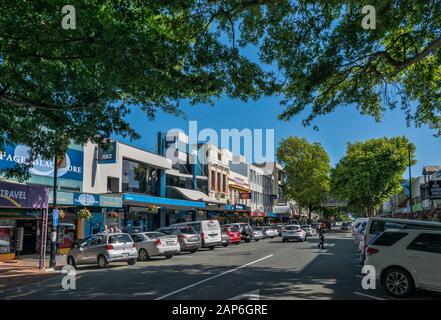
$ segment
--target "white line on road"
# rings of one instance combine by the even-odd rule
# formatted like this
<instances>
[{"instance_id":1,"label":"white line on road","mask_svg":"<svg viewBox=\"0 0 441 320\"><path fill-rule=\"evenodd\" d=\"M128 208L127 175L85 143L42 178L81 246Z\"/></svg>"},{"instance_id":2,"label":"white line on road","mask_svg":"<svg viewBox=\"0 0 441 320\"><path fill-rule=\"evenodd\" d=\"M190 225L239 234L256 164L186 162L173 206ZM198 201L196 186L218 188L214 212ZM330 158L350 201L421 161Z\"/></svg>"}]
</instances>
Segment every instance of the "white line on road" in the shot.
<instances>
[{"instance_id":1,"label":"white line on road","mask_svg":"<svg viewBox=\"0 0 441 320\"><path fill-rule=\"evenodd\" d=\"M381 298L365 294L357 292L355 292L353 293L361 296L364 296L372 299L381 300L387 300L382 298Z\"/></svg>"},{"instance_id":2,"label":"white line on road","mask_svg":"<svg viewBox=\"0 0 441 320\"><path fill-rule=\"evenodd\" d=\"M251 262L239 267L226 271L214 276L208 278L198 282L185 287L172 292L157 298L154 300L161 300L175 294L186 290L190 288L198 285L216 278L230 273L246 267L248 266L256 263L269 258L273 256L273 254L266 256L257 260Z\"/></svg>"}]
</instances>

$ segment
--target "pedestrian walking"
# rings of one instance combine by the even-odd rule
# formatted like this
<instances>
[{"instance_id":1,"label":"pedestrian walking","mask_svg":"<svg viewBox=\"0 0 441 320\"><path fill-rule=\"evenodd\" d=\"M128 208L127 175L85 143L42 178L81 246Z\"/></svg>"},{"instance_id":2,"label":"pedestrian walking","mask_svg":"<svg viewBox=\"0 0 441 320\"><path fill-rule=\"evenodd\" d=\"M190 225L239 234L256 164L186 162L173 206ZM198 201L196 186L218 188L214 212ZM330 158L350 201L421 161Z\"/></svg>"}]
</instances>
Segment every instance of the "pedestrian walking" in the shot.
<instances>
[{"instance_id":1,"label":"pedestrian walking","mask_svg":"<svg viewBox=\"0 0 441 320\"><path fill-rule=\"evenodd\" d=\"M319 241L318 248L324 249L325 238L324 235L325 231L324 228L324 224L321 224L319 230Z\"/></svg>"},{"instance_id":2,"label":"pedestrian walking","mask_svg":"<svg viewBox=\"0 0 441 320\"><path fill-rule=\"evenodd\" d=\"M110 233L110 231L106 223L104 226L103 234L104 233Z\"/></svg>"}]
</instances>

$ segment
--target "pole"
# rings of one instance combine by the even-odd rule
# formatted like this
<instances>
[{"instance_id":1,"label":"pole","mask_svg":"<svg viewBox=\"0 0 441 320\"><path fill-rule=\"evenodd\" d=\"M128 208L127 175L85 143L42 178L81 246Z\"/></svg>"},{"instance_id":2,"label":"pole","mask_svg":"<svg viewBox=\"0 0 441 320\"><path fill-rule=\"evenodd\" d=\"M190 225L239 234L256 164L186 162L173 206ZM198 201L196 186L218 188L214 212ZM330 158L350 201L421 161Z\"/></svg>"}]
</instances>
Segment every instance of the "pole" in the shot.
<instances>
[{"instance_id":1,"label":"pole","mask_svg":"<svg viewBox=\"0 0 441 320\"><path fill-rule=\"evenodd\" d=\"M411 216L413 213L413 207L412 190L412 183L411 166L411 146L409 143L408 148L408 159L409 177L409 184L410 202L410 210Z\"/></svg>"},{"instance_id":2,"label":"pole","mask_svg":"<svg viewBox=\"0 0 441 320\"><path fill-rule=\"evenodd\" d=\"M51 231L51 243L50 258L50 262L49 267L51 268L55 268L56 266L56 246L57 234L57 230L53 221ZM54 159L54 168L53 189L53 206L52 210L56 209L57 205L57 156L55 156Z\"/></svg>"}]
</instances>

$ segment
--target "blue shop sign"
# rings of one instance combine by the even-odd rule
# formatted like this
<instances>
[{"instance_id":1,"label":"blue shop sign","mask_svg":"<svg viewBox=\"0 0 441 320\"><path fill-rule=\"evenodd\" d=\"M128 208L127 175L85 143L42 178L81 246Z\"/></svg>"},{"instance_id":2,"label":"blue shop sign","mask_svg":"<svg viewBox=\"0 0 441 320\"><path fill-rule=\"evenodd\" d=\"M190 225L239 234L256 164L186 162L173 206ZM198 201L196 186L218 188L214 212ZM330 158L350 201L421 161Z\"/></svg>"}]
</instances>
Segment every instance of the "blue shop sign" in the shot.
<instances>
[{"instance_id":1,"label":"blue shop sign","mask_svg":"<svg viewBox=\"0 0 441 320\"><path fill-rule=\"evenodd\" d=\"M60 178L83 181L83 151L72 149L68 149L65 155L65 161L62 168L58 168L57 175ZM20 164L27 164L29 156L29 147L22 145L13 146L9 145L5 145L5 151L0 152L0 169L12 168ZM43 159L40 155L32 164L32 166L29 170L31 175L53 177L54 171L54 159Z\"/></svg>"},{"instance_id":2,"label":"blue shop sign","mask_svg":"<svg viewBox=\"0 0 441 320\"><path fill-rule=\"evenodd\" d=\"M99 195L88 194L80 193L74 193L73 200L73 204L79 206L100 206L100 199Z\"/></svg>"}]
</instances>

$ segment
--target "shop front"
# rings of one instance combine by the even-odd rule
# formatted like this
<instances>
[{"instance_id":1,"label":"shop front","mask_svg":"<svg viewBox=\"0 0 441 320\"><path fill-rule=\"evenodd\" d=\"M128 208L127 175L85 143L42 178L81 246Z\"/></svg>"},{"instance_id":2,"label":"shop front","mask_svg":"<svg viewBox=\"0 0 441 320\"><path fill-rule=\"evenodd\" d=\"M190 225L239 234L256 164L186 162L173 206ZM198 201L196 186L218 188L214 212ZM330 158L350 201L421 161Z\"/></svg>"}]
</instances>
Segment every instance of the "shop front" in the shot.
<instances>
[{"instance_id":1,"label":"shop front","mask_svg":"<svg viewBox=\"0 0 441 320\"><path fill-rule=\"evenodd\" d=\"M103 231L106 224L113 223L119 224L119 215L115 212L122 207L122 197L74 192L65 192L59 191L57 194L57 208L59 212L58 236L57 245L59 254L67 254L70 250L74 242L79 239L83 239L88 236ZM90 214L89 218L81 218L79 214L85 208ZM52 226L52 220L49 220L48 224L50 229ZM50 194L49 201L52 202L52 194ZM116 213L116 218L112 213Z\"/></svg>"},{"instance_id":2,"label":"shop front","mask_svg":"<svg viewBox=\"0 0 441 320\"><path fill-rule=\"evenodd\" d=\"M255 226L260 225L264 225L266 222L267 217L267 213L263 212L260 212L254 211L249 213L249 221L250 225Z\"/></svg>"},{"instance_id":3,"label":"shop front","mask_svg":"<svg viewBox=\"0 0 441 320\"><path fill-rule=\"evenodd\" d=\"M14 258L19 255L38 253L40 244L41 234L41 221L44 211L47 211L48 203L48 189L43 187L39 187L13 183L0 182L0 260L9 260Z\"/></svg>"},{"instance_id":4,"label":"shop front","mask_svg":"<svg viewBox=\"0 0 441 320\"><path fill-rule=\"evenodd\" d=\"M201 211L206 206L204 202L167 198L138 194L125 193L123 196L123 202L125 210L124 217L122 224L122 230L129 233L134 232L155 230L160 227L168 226L175 223L202 220L206 213Z\"/></svg>"}]
</instances>

